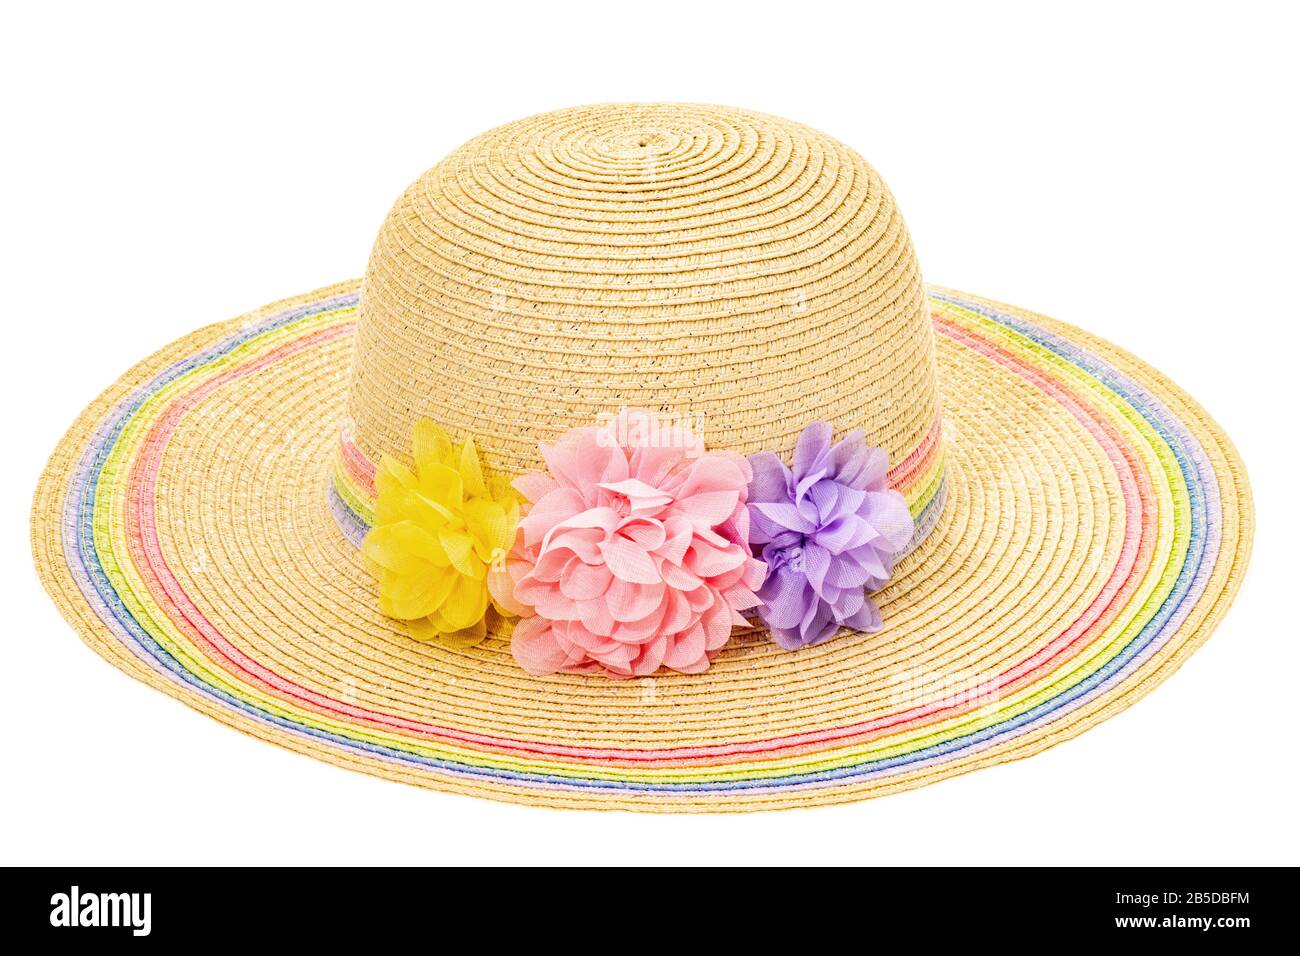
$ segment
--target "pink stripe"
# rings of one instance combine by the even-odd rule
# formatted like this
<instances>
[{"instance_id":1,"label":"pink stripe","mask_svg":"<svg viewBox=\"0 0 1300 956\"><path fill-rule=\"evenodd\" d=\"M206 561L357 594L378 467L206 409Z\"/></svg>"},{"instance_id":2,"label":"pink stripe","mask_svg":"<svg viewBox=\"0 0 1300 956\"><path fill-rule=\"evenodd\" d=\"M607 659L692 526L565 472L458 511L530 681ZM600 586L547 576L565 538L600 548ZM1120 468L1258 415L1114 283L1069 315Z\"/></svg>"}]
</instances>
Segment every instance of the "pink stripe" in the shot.
<instances>
[{"instance_id":1,"label":"pink stripe","mask_svg":"<svg viewBox=\"0 0 1300 956\"><path fill-rule=\"evenodd\" d=\"M586 748L498 738L390 716L340 702L287 680L249 658L223 638L184 593L163 558L158 542L153 503L162 451L184 415L222 385L263 368L295 352L345 334L345 326L318 332L285 346L252 363L222 372L170 406L148 432L143 453L132 469L128 513L128 535L131 557L160 603L179 612L171 618L192 641L214 659L223 658L255 685L307 704L326 713L342 714L366 724L483 747L491 751L631 763L678 761L706 763L737 754L762 754L769 758L801 752L820 742L869 739L920 721L970 710L964 701L946 706L941 702L846 727L740 743L664 750ZM1037 654L969 692L972 699L983 700L1022 683L1085 637L1091 623L1112 619L1124 603L1118 599L1138 586L1136 578L1124 587L1137 558L1154 546L1139 547L1147 539L1142 502L1149 500L1150 490L1140 483L1148 477L1132 465L1131 456L1119 447L1118 436L1101 416L1075 402L1066 389L997 347L939 320L938 329L1015 371L1062 403L1096 439L1116 466L1129 519L1119 562L1099 595L1073 625Z\"/></svg>"},{"instance_id":2,"label":"pink stripe","mask_svg":"<svg viewBox=\"0 0 1300 956\"><path fill-rule=\"evenodd\" d=\"M929 430L916 449L887 473L886 480L890 487L900 489L907 487L914 481L917 475L923 475L930 465L939 446L938 440L941 429L941 416L937 415Z\"/></svg>"},{"instance_id":3,"label":"pink stripe","mask_svg":"<svg viewBox=\"0 0 1300 956\"><path fill-rule=\"evenodd\" d=\"M373 499L376 493L376 466L366 458L355 444L341 433L339 443L343 461L348 472Z\"/></svg>"}]
</instances>

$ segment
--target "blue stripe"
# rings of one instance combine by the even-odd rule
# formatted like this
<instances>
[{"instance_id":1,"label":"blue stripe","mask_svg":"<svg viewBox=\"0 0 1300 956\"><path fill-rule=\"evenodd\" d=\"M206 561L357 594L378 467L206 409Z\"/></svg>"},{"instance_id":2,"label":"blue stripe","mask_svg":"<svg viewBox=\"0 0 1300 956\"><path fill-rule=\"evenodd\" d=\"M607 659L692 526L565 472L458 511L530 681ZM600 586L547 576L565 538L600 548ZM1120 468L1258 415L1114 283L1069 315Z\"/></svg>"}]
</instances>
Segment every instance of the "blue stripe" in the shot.
<instances>
[{"instance_id":1,"label":"blue stripe","mask_svg":"<svg viewBox=\"0 0 1300 956\"><path fill-rule=\"evenodd\" d=\"M1118 656L1089 678L1027 712L983 730L898 757L869 760L833 770L706 783L644 783L570 778L558 775L475 767L464 763L422 756L396 746L383 746L308 727L296 721L270 714L205 683L187 671L141 627L111 588L94 546L92 506L100 472L123 428L149 394L196 367L212 361L258 335L310 315L354 304L356 296L347 296L277 316L167 369L150 383L148 392L120 407L105 423L95 461L79 497L69 496L67 516L78 522L78 539L85 570L116 621L169 673L209 698L260 721L352 752L456 775L530 784L650 793L759 790L853 780L956 752L1015 730L1057 710L1107 682L1161 632L1191 588L1205 553L1206 504L1201 480L1190 462L1196 451L1166 426L1160 404L1119 372L1065 340L999 312L950 296L933 297L967 308L1020 333L1078 366L1121 395L1145 418L1172 450L1186 481L1192 501L1189 558L1172 591L1155 616Z\"/></svg>"}]
</instances>

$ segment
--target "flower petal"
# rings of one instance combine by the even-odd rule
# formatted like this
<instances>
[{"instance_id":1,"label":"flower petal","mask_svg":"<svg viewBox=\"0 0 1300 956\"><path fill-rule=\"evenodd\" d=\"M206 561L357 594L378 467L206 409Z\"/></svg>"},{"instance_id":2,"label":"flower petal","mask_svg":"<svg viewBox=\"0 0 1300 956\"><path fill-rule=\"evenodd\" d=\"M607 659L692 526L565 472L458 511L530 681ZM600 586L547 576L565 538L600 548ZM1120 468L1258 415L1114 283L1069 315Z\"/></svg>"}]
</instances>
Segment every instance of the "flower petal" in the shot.
<instances>
[{"instance_id":1,"label":"flower petal","mask_svg":"<svg viewBox=\"0 0 1300 956\"><path fill-rule=\"evenodd\" d=\"M630 622L639 620L654 612L660 606L664 587L660 585L631 583L614 577L604 597L604 604L615 621Z\"/></svg>"},{"instance_id":2,"label":"flower petal","mask_svg":"<svg viewBox=\"0 0 1300 956\"><path fill-rule=\"evenodd\" d=\"M617 530L617 535L626 538L647 552L656 553L666 542L666 531L662 523L657 520L634 517L623 519Z\"/></svg>"},{"instance_id":3,"label":"flower petal","mask_svg":"<svg viewBox=\"0 0 1300 956\"><path fill-rule=\"evenodd\" d=\"M429 569L428 573L417 576L390 580L381 597L380 604L381 613L399 620L409 621L426 617L436 612L457 580L456 574L449 569Z\"/></svg>"},{"instance_id":4,"label":"flower petal","mask_svg":"<svg viewBox=\"0 0 1300 956\"><path fill-rule=\"evenodd\" d=\"M463 575L475 580L482 580L486 572L485 564L473 552L474 539L466 532L444 528L439 531L438 540L445 551L453 567Z\"/></svg>"},{"instance_id":5,"label":"flower petal","mask_svg":"<svg viewBox=\"0 0 1300 956\"><path fill-rule=\"evenodd\" d=\"M672 496L635 478L629 478L616 482L600 482L598 487L624 498L628 501L634 514L655 512L673 501Z\"/></svg>"},{"instance_id":6,"label":"flower petal","mask_svg":"<svg viewBox=\"0 0 1300 956\"><path fill-rule=\"evenodd\" d=\"M856 514L848 514L833 520L815 533L815 539L818 544L835 554L840 554L875 541L880 537L873 526Z\"/></svg>"},{"instance_id":7,"label":"flower petal","mask_svg":"<svg viewBox=\"0 0 1300 956\"><path fill-rule=\"evenodd\" d=\"M775 526L779 528L792 530L807 534L816 530L816 526L798 511L794 504L787 502L758 502L752 505L752 510L769 522L768 527Z\"/></svg>"},{"instance_id":8,"label":"flower petal","mask_svg":"<svg viewBox=\"0 0 1300 956\"><path fill-rule=\"evenodd\" d=\"M490 597L499 611L506 615L521 616L528 613L528 608L515 598L515 582L513 576L504 568L489 568L486 580Z\"/></svg>"},{"instance_id":9,"label":"flower petal","mask_svg":"<svg viewBox=\"0 0 1300 956\"><path fill-rule=\"evenodd\" d=\"M560 487L557 481L548 475L537 473L527 473L514 479L510 484L531 503L535 503L552 491Z\"/></svg>"},{"instance_id":10,"label":"flower petal","mask_svg":"<svg viewBox=\"0 0 1300 956\"><path fill-rule=\"evenodd\" d=\"M835 620L830 607L826 602L816 601L808 611L799 626L803 646L809 646L824 642L838 633L839 625Z\"/></svg>"},{"instance_id":11,"label":"flower petal","mask_svg":"<svg viewBox=\"0 0 1300 956\"><path fill-rule=\"evenodd\" d=\"M663 661L664 665L674 670L686 672L695 668L703 657L707 662L706 653L707 643L705 629L697 623L694 627L670 640Z\"/></svg>"},{"instance_id":12,"label":"flower petal","mask_svg":"<svg viewBox=\"0 0 1300 956\"><path fill-rule=\"evenodd\" d=\"M753 454L749 458L752 469L753 477L748 487L748 499L751 503L759 501L789 501L792 482L789 470L775 453L768 451Z\"/></svg>"},{"instance_id":13,"label":"flower petal","mask_svg":"<svg viewBox=\"0 0 1300 956\"><path fill-rule=\"evenodd\" d=\"M604 595L610 586L613 576L607 567L588 565L578 561L566 568L559 581L559 588L564 595L576 601L592 601Z\"/></svg>"},{"instance_id":14,"label":"flower petal","mask_svg":"<svg viewBox=\"0 0 1300 956\"><path fill-rule=\"evenodd\" d=\"M866 633L878 631L882 626L881 614L875 604L869 600L865 600L863 606L854 614L842 622L844 626Z\"/></svg>"},{"instance_id":15,"label":"flower petal","mask_svg":"<svg viewBox=\"0 0 1300 956\"><path fill-rule=\"evenodd\" d=\"M452 455L452 444L445 430L430 419L422 418L415 423L412 432L412 452L418 475L423 475L435 465L446 465L451 463Z\"/></svg>"},{"instance_id":16,"label":"flower petal","mask_svg":"<svg viewBox=\"0 0 1300 956\"><path fill-rule=\"evenodd\" d=\"M765 602L759 609L760 618L771 628L793 628L798 626L812 604L816 603L816 597L805 578L801 574L782 568L768 578L757 594Z\"/></svg>"},{"instance_id":17,"label":"flower petal","mask_svg":"<svg viewBox=\"0 0 1300 956\"><path fill-rule=\"evenodd\" d=\"M603 478L613 456L622 457L623 451L601 440L596 428L575 428L566 433L553 445L542 444L540 450L551 474L561 485L585 492L592 492Z\"/></svg>"},{"instance_id":18,"label":"flower petal","mask_svg":"<svg viewBox=\"0 0 1300 956\"><path fill-rule=\"evenodd\" d=\"M613 576L627 582L637 584L652 584L661 582L662 578L654 562L645 550L626 538L617 535L599 545L599 549Z\"/></svg>"},{"instance_id":19,"label":"flower petal","mask_svg":"<svg viewBox=\"0 0 1300 956\"><path fill-rule=\"evenodd\" d=\"M812 541L807 541L802 551L804 574L814 591L823 596L823 590L825 581L832 559L829 552Z\"/></svg>"},{"instance_id":20,"label":"flower petal","mask_svg":"<svg viewBox=\"0 0 1300 956\"><path fill-rule=\"evenodd\" d=\"M512 635L511 645L512 655L523 670L532 675L540 676L557 673L569 659L557 640L549 622L539 617L522 618L516 625Z\"/></svg>"},{"instance_id":21,"label":"flower petal","mask_svg":"<svg viewBox=\"0 0 1300 956\"><path fill-rule=\"evenodd\" d=\"M810 424L802 431L796 443L792 471L794 479L798 482L806 475L819 467L819 462L829 449L832 436L832 426L826 421L818 421Z\"/></svg>"},{"instance_id":22,"label":"flower petal","mask_svg":"<svg viewBox=\"0 0 1300 956\"><path fill-rule=\"evenodd\" d=\"M414 558L434 564L446 564L447 555L436 537L412 521L401 521L392 524L376 526L363 538L362 551L365 556L379 565L400 572L406 567L409 559Z\"/></svg>"},{"instance_id":23,"label":"flower petal","mask_svg":"<svg viewBox=\"0 0 1300 956\"><path fill-rule=\"evenodd\" d=\"M475 498L466 503L463 514L466 529L472 538L475 551L479 558L485 562L491 560L493 552L504 548L509 543L506 539L509 528L505 508L497 502L481 498Z\"/></svg>"},{"instance_id":24,"label":"flower petal","mask_svg":"<svg viewBox=\"0 0 1300 956\"><path fill-rule=\"evenodd\" d=\"M674 504L674 511L686 516L698 527L706 527L711 528L727 520L732 514L741 500L741 492L737 488L712 491L703 491L677 499Z\"/></svg>"},{"instance_id":25,"label":"flower petal","mask_svg":"<svg viewBox=\"0 0 1300 956\"><path fill-rule=\"evenodd\" d=\"M453 513L458 513L464 503L464 485L460 473L448 465L434 464L420 470L420 492L443 508Z\"/></svg>"},{"instance_id":26,"label":"flower petal","mask_svg":"<svg viewBox=\"0 0 1300 956\"><path fill-rule=\"evenodd\" d=\"M872 453L878 452L883 456L883 451L879 449L868 449L864 432L856 428L829 449L826 459L828 477L852 488L856 479L860 479L864 472L865 466L873 461Z\"/></svg>"},{"instance_id":27,"label":"flower petal","mask_svg":"<svg viewBox=\"0 0 1300 956\"><path fill-rule=\"evenodd\" d=\"M471 437L466 437L461 448L459 459L459 473L463 483L465 494L469 496L483 496L487 494L487 489L482 472L476 447Z\"/></svg>"},{"instance_id":28,"label":"flower petal","mask_svg":"<svg viewBox=\"0 0 1300 956\"><path fill-rule=\"evenodd\" d=\"M400 487L411 489L418 487L419 481L415 474L391 456L383 454L376 472L376 479L377 487L382 491L382 483L386 481L395 484Z\"/></svg>"},{"instance_id":29,"label":"flower petal","mask_svg":"<svg viewBox=\"0 0 1300 956\"><path fill-rule=\"evenodd\" d=\"M914 523L903 497L899 492L892 490L867 493L864 505L864 514L872 525L886 540L894 552L903 548L910 540L914 532Z\"/></svg>"},{"instance_id":30,"label":"flower petal","mask_svg":"<svg viewBox=\"0 0 1300 956\"><path fill-rule=\"evenodd\" d=\"M445 632L440 635L441 641L448 646L456 648L467 648L482 643L486 637L486 618L480 618L474 625L458 630Z\"/></svg>"},{"instance_id":31,"label":"flower petal","mask_svg":"<svg viewBox=\"0 0 1300 956\"><path fill-rule=\"evenodd\" d=\"M687 569L702 578L708 578L723 574L743 565L750 557L747 551L737 546L732 546L725 549L716 548L697 540L692 545L682 565Z\"/></svg>"},{"instance_id":32,"label":"flower petal","mask_svg":"<svg viewBox=\"0 0 1300 956\"><path fill-rule=\"evenodd\" d=\"M439 613L449 626L448 630L459 630L470 627L483 618L486 611L487 599L487 591L484 583L465 576L459 576L439 609Z\"/></svg>"}]
</instances>

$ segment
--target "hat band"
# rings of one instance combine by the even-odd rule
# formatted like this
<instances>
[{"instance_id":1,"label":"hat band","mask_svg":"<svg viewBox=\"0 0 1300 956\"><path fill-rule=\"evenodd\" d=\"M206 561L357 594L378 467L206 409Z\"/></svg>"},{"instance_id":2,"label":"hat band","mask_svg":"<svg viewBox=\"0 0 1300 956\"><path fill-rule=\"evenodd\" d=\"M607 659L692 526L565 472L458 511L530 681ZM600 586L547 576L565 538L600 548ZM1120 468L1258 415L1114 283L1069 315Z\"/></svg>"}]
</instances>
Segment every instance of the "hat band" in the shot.
<instances>
[{"instance_id":1,"label":"hat band","mask_svg":"<svg viewBox=\"0 0 1300 956\"><path fill-rule=\"evenodd\" d=\"M936 415L934 422L916 448L888 471L885 484L902 494L915 524L915 531L910 541L896 556L899 560L920 545L937 524L946 498L946 486L940 416ZM356 446L352 421L345 421L340 429L328 491L329 506L345 538L358 548L374 522L376 495L376 465Z\"/></svg>"}]
</instances>

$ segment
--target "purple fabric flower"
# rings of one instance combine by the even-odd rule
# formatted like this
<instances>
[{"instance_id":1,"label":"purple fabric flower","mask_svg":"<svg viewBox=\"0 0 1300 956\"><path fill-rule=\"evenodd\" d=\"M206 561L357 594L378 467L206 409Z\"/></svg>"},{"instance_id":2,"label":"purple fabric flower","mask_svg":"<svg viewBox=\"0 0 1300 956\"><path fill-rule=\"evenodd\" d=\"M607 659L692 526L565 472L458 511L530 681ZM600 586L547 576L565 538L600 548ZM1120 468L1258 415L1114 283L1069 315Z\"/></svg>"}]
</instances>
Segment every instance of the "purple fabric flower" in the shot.
<instances>
[{"instance_id":1,"label":"purple fabric flower","mask_svg":"<svg viewBox=\"0 0 1300 956\"><path fill-rule=\"evenodd\" d=\"M879 589L891 575L894 556L910 541L915 527L902 495L886 487L887 455L882 449L867 446L863 432L855 430L833 447L831 424L816 421L803 431L797 443L792 468L788 468L772 451L750 455L754 476L749 488L750 542L768 565L767 579L757 593L762 603L756 611L781 647L793 649L825 641L843 627L872 632L882 626L879 611L865 593Z\"/></svg>"}]
</instances>

